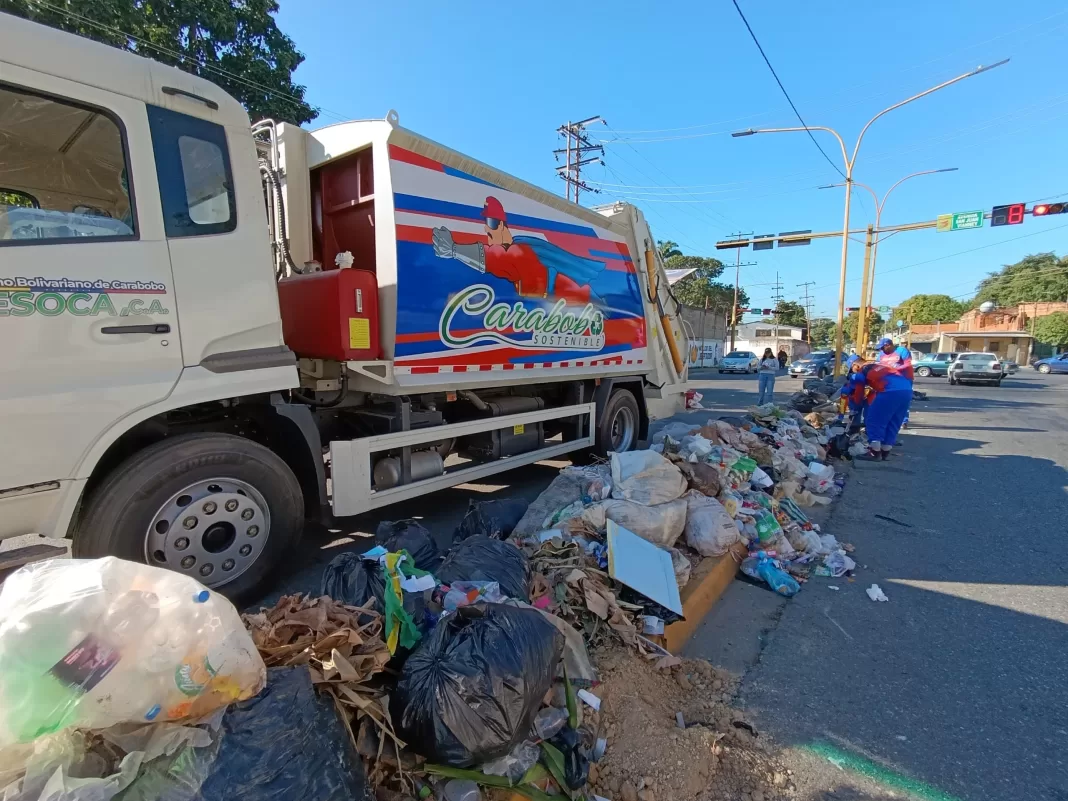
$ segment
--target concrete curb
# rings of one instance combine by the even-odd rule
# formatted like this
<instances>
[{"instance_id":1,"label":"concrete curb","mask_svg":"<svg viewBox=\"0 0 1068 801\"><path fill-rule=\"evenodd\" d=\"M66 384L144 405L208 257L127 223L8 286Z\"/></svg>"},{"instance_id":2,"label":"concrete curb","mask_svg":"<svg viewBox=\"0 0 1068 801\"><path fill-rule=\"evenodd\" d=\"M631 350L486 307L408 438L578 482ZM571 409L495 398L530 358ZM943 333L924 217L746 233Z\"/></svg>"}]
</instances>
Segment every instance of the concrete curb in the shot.
<instances>
[{"instance_id":1,"label":"concrete curb","mask_svg":"<svg viewBox=\"0 0 1068 801\"><path fill-rule=\"evenodd\" d=\"M720 598L736 575L741 562L748 554L747 548L740 543L723 556L704 559L693 572L690 580L681 592L681 597L685 619L667 626L665 630L665 644L668 650L677 654L696 631L700 624Z\"/></svg>"}]
</instances>

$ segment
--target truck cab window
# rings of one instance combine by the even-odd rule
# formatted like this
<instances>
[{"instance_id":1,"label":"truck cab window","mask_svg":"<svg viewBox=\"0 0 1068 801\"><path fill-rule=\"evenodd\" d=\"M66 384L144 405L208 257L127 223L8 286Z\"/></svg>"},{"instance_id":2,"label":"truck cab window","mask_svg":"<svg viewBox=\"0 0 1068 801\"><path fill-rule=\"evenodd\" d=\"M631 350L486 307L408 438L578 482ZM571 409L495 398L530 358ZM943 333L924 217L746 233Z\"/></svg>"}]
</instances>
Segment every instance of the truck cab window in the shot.
<instances>
[{"instance_id":1,"label":"truck cab window","mask_svg":"<svg viewBox=\"0 0 1068 801\"><path fill-rule=\"evenodd\" d=\"M236 226L236 210L232 176L224 128L208 121L155 106L147 106L164 215L165 229L167 237L185 237L224 233L234 230Z\"/></svg>"},{"instance_id":2,"label":"truck cab window","mask_svg":"<svg viewBox=\"0 0 1068 801\"><path fill-rule=\"evenodd\" d=\"M0 244L30 244L78 239L133 238L135 230L122 131L117 121L102 110L0 85Z\"/></svg>"}]
</instances>

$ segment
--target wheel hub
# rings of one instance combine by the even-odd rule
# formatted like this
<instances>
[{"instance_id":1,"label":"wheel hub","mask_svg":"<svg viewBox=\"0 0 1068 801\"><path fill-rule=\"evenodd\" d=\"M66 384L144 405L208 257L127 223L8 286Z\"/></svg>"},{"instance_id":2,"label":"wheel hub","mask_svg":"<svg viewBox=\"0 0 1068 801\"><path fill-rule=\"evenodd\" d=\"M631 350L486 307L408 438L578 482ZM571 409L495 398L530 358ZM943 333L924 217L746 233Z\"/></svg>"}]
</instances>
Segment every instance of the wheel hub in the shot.
<instances>
[{"instance_id":1,"label":"wheel hub","mask_svg":"<svg viewBox=\"0 0 1068 801\"><path fill-rule=\"evenodd\" d=\"M145 537L145 559L150 564L170 569L187 575L210 587L218 587L233 581L248 569L262 554L269 534L270 522L268 507L264 498L254 487L240 480L216 478L193 483L174 494L154 515Z\"/></svg>"},{"instance_id":2,"label":"wheel hub","mask_svg":"<svg viewBox=\"0 0 1068 801\"><path fill-rule=\"evenodd\" d=\"M621 406L616 412L612 419L611 434L611 451L622 452L627 450L632 446L635 436L636 422L630 409Z\"/></svg>"}]
</instances>

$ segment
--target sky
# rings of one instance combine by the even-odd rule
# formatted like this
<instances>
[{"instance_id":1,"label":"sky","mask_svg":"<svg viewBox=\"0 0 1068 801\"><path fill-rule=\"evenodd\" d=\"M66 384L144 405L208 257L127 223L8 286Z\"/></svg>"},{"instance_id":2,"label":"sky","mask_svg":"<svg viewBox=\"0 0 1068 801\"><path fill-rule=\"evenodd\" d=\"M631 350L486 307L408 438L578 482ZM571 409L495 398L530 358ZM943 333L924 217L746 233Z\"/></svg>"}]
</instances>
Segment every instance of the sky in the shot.
<instances>
[{"instance_id":1,"label":"sky","mask_svg":"<svg viewBox=\"0 0 1068 801\"><path fill-rule=\"evenodd\" d=\"M716 256L733 265L736 251L716 251L713 244L735 232L841 231L845 189L817 189L841 180L842 152L831 134L814 133L833 166L804 132L731 138L730 131L799 124L730 0L654 4L622 1L558 4L323 0L280 0L279 26L307 57L294 76L320 114L310 129L349 119L381 118L395 108L403 126L553 192L564 193L552 151L563 145L559 125L599 114L609 124L590 126L589 135L605 145L605 165L589 165L582 177L602 192L582 195L584 206L626 200L642 208L657 238L677 241L686 254ZM916 171L954 167L959 171L913 178L897 188L884 205L883 225L931 220L940 214L1068 195L1065 127L1068 122L1068 87L1063 80L1068 7L1063 1L1013 3L986 1L863 3L847 0L739 0L739 4L805 123L837 129L851 150L866 120L891 105L981 65L1011 58L1008 64L950 86L879 118L864 137L852 177L882 195L897 180ZM997 228L943 233L927 229L890 236L878 249L874 304L893 305L915 293L943 293L968 299L983 276L1036 251L1068 252L1067 213ZM771 306L777 279L784 299L799 300L809 280L813 316L835 316L838 302L841 238L773 251L742 250L742 280L754 306ZM846 306L858 306L864 244L850 241ZM851 229L874 223L875 205L869 192L854 190Z\"/></svg>"}]
</instances>

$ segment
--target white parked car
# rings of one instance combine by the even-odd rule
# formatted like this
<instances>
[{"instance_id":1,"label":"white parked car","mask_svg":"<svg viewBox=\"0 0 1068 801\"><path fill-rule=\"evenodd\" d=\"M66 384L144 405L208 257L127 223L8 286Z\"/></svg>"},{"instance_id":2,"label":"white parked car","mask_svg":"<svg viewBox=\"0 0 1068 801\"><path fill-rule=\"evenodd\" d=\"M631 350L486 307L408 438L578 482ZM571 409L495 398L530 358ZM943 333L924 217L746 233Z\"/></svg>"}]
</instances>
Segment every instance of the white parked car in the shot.
<instances>
[{"instance_id":1,"label":"white parked car","mask_svg":"<svg viewBox=\"0 0 1068 801\"><path fill-rule=\"evenodd\" d=\"M962 353L948 366L948 380L951 385L971 381L981 381L1000 386L1004 373L1002 364L998 356L992 353Z\"/></svg>"},{"instance_id":2,"label":"white parked car","mask_svg":"<svg viewBox=\"0 0 1068 801\"><path fill-rule=\"evenodd\" d=\"M754 353L750 351L731 351L723 360L719 367L719 373L730 372L750 373L758 370L760 361L759 357Z\"/></svg>"}]
</instances>

